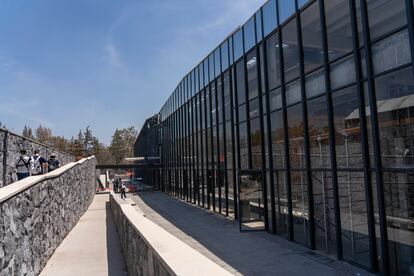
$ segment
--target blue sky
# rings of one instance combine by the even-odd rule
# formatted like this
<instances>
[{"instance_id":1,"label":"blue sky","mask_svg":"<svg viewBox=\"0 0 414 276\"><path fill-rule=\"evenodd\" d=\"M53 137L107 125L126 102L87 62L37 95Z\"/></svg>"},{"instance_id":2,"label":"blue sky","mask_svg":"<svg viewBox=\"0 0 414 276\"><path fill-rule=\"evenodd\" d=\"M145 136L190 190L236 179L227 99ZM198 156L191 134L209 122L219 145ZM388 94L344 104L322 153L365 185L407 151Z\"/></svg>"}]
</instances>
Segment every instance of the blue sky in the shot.
<instances>
[{"instance_id":1,"label":"blue sky","mask_svg":"<svg viewBox=\"0 0 414 276\"><path fill-rule=\"evenodd\" d=\"M1 0L0 5L0 121L13 131L20 133L25 124L34 128L41 124L52 129L54 134L69 138L80 129L89 125L102 142L108 144L115 129L135 125L139 130L145 119L158 112L181 78L238 26L245 22L266 0L55 0Z\"/></svg>"}]
</instances>

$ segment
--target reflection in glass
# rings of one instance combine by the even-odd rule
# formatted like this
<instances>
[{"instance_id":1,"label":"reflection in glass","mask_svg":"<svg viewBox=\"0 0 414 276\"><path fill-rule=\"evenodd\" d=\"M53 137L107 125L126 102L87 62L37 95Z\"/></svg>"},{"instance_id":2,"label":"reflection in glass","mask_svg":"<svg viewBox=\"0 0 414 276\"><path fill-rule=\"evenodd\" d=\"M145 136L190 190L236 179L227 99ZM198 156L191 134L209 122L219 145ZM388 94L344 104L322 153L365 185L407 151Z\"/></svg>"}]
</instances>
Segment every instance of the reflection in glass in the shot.
<instances>
[{"instance_id":1,"label":"reflection in glass","mask_svg":"<svg viewBox=\"0 0 414 276\"><path fill-rule=\"evenodd\" d=\"M288 218L288 202L287 189L285 171L274 171L274 180L275 202L276 224L276 230L277 234L284 236L288 235L287 234Z\"/></svg>"},{"instance_id":2,"label":"reflection in glass","mask_svg":"<svg viewBox=\"0 0 414 276\"><path fill-rule=\"evenodd\" d=\"M261 169L262 167L262 149L261 147L262 143L261 138L262 140L262 136L260 128L260 118L257 118L250 121L250 139L251 145L252 165L253 169Z\"/></svg>"},{"instance_id":3,"label":"reflection in glass","mask_svg":"<svg viewBox=\"0 0 414 276\"><path fill-rule=\"evenodd\" d=\"M264 202L263 197L262 182L262 178L261 174L240 174L239 177L240 192L239 196L240 202L240 218L241 230L255 230L264 229L264 208L263 206Z\"/></svg>"},{"instance_id":4,"label":"reflection in glass","mask_svg":"<svg viewBox=\"0 0 414 276\"><path fill-rule=\"evenodd\" d=\"M291 171L291 183L292 195L293 219L294 239L299 242L303 244L307 245L309 240L309 225L308 202L308 192L307 188L305 172L303 171Z\"/></svg>"},{"instance_id":5,"label":"reflection in glass","mask_svg":"<svg viewBox=\"0 0 414 276\"><path fill-rule=\"evenodd\" d=\"M368 231L368 226L365 191L364 176L364 172L338 172L338 187L340 208L341 226L341 233L344 259L355 262L364 266L369 267L370 261L370 255Z\"/></svg>"},{"instance_id":6,"label":"reflection in glass","mask_svg":"<svg viewBox=\"0 0 414 276\"><path fill-rule=\"evenodd\" d=\"M330 255L334 255L336 252L336 240L335 217L335 209L333 199L333 194L332 177L331 172L321 171L312 171L312 179L314 203L315 234L316 248L325 252Z\"/></svg>"},{"instance_id":7,"label":"reflection in glass","mask_svg":"<svg viewBox=\"0 0 414 276\"><path fill-rule=\"evenodd\" d=\"M223 85L224 97L224 101L225 121L227 121L231 119L231 111L232 113L231 106L231 100L230 81L230 75L228 71L223 75Z\"/></svg>"},{"instance_id":8,"label":"reflection in glass","mask_svg":"<svg viewBox=\"0 0 414 276\"><path fill-rule=\"evenodd\" d=\"M271 114L271 137L272 141L273 163L273 169L285 169L285 161L284 138L283 115L282 111L278 111Z\"/></svg>"},{"instance_id":9,"label":"reflection in glass","mask_svg":"<svg viewBox=\"0 0 414 276\"><path fill-rule=\"evenodd\" d=\"M268 86L269 90L271 90L275 88L280 85L280 70L279 45L277 35L277 33L267 39L266 43L267 63Z\"/></svg>"},{"instance_id":10,"label":"reflection in glass","mask_svg":"<svg viewBox=\"0 0 414 276\"><path fill-rule=\"evenodd\" d=\"M280 88L279 88L275 90L271 92L270 91L269 97L270 111L273 111L282 108L282 103L281 92Z\"/></svg>"},{"instance_id":11,"label":"reflection in glass","mask_svg":"<svg viewBox=\"0 0 414 276\"><path fill-rule=\"evenodd\" d=\"M359 108L359 104L357 88L354 86L333 93L332 96L333 110L335 134L336 152L337 164L338 168L363 168L362 150L360 137L361 137L360 123Z\"/></svg>"},{"instance_id":12,"label":"reflection in glass","mask_svg":"<svg viewBox=\"0 0 414 276\"><path fill-rule=\"evenodd\" d=\"M408 33L407 29L404 30L373 44L372 49L373 60L374 74L377 74L404 64L411 62L410 46Z\"/></svg>"},{"instance_id":13,"label":"reflection in glass","mask_svg":"<svg viewBox=\"0 0 414 276\"><path fill-rule=\"evenodd\" d=\"M324 69L321 69L306 76L306 84L305 82L306 88L306 94L307 98L309 98L317 96L322 94L325 93L325 74Z\"/></svg>"},{"instance_id":14,"label":"reflection in glass","mask_svg":"<svg viewBox=\"0 0 414 276\"><path fill-rule=\"evenodd\" d=\"M328 45L328 52L330 60L338 58L352 51L353 49L353 42L352 35L351 20L349 12L349 0L338 0L334 1L330 0L325 0L325 10L326 22Z\"/></svg>"},{"instance_id":15,"label":"reflection in glass","mask_svg":"<svg viewBox=\"0 0 414 276\"><path fill-rule=\"evenodd\" d=\"M282 28L283 42L282 44L284 60L284 71L286 82L287 82L299 76L299 51L297 39L297 35L296 18L290 21L287 25Z\"/></svg>"},{"instance_id":16,"label":"reflection in glass","mask_svg":"<svg viewBox=\"0 0 414 276\"><path fill-rule=\"evenodd\" d=\"M375 1L367 1L369 23L370 29L370 34L372 39L387 33L407 23L406 15L405 6L404 0L377 0Z\"/></svg>"},{"instance_id":17,"label":"reflection in glass","mask_svg":"<svg viewBox=\"0 0 414 276\"><path fill-rule=\"evenodd\" d=\"M327 105L325 96L322 96L315 99L308 101L308 116L309 138L309 148L311 163L311 168L330 168L330 147L328 117Z\"/></svg>"},{"instance_id":18,"label":"reflection in glass","mask_svg":"<svg viewBox=\"0 0 414 276\"><path fill-rule=\"evenodd\" d=\"M377 100L378 120L380 132L381 154L384 168L414 168L414 83L412 69L408 68L380 77L375 80L375 84Z\"/></svg>"},{"instance_id":19,"label":"reflection in glass","mask_svg":"<svg viewBox=\"0 0 414 276\"><path fill-rule=\"evenodd\" d=\"M258 79L257 62L256 51L252 51L247 57L246 65L247 71L248 92L248 99L250 100L258 96Z\"/></svg>"},{"instance_id":20,"label":"reflection in glass","mask_svg":"<svg viewBox=\"0 0 414 276\"><path fill-rule=\"evenodd\" d=\"M241 169L247 169L248 167L248 141L247 134L248 136L247 129L247 123L245 122L239 124L239 137L240 155L240 159Z\"/></svg>"},{"instance_id":21,"label":"reflection in glass","mask_svg":"<svg viewBox=\"0 0 414 276\"><path fill-rule=\"evenodd\" d=\"M301 103L296 105L288 108L287 111L288 126L289 148L290 162L291 168L305 168L305 161L304 156L305 158L304 147L304 128L302 112L302 107Z\"/></svg>"},{"instance_id":22,"label":"reflection in glass","mask_svg":"<svg viewBox=\"0 0 414 276\"><path fill-rule=\"evenodd\" d=\"M255 36L255 25L254 16L247 21L243 27L244 31L244 44L245 52L247 52L252 48L254 47L256 43Z\"/></svg>"},{"instance_id":23,"label":"reflection in glass","mask_svg":"<svg viewBox=\"0 0 414 276\"><path fill-rule=\"evenodd\" d=\"M233 36L233 40L234 58L235 61L239 59L244 53L243 44L243 33L241 28L240 30L236 32Z\"/></svg>"},{"instance_id":24,"label":"reflection in glass","mask_svg":"<svg viewBox=\"0 0 414 276\"><path fill-rule=\"evenodd\" d=\"M279 21L280 25L281 24L289 17L294 14L295 10L295 1L293 0L278 0Z\"/></svg>"},{"instance_id":25,"label":"reflection in glass","mask_svg":"<svg viewBox=\"0 0 414 276\"><path fill-rule=\"evenodd\" d=\"M238 103L239 105L245 103L246 99L245 81L244 64L243 60L241 60L236 64L236 68L237 94Z\"/></svg>"},{"instance_id":26,"label":"reflection in glass","mask_svg":"<svg viewBox=\"0 0 414 276\"><path fill-rule=\"evenodd\" d=\"M228 45L228 41L225 41L221 46L221 63L222 71L225 71L229 66L229 58Z\"/></svg>"},{"instance_id":27,"label":"reflection in glass","mask_svg":"<svg viewBox=\"0 0 414 276\"><path fill-rule=\"evenodd\" d=\"M221 74L221 63L220 52L220 48L217 48L214 53L215 67L215 71L214 78L215 78L219 75Z\"/></svg>"},{"instance_id":28,"label":"reflection in glass","mask_svg":"<svg viewBox=\"0 0 414 276\"><path fill-rule=\"evenodd\" d=\"M331 65L330 71L331 70L330 74L331 80L330 78L331 86L333 90L347 85L355 82L356 78L354 59L355 58L351 55L349 56L344 58L332 64Z\"/></svg>"},{"instance_id":29,"label":"reflection in glass","mask_svg":"<svg viewBox=\"0 0 414 276\"><path fill-rule=\"evenodd\" d=\"M301 93L301 85L300 80L297 80L293 82L286 85L286 105L291 105L300 102L302 98Z\"/></svg>"},{"instance_id":30,"label":"reflection in glass","mask_svg":"<svg viewBox=\"0 0 414 276\"><path fill-rule=\"evenodd\" d=\"M265 3L262 9L263 13L263 22L264 36L266 36L269 34L276 28L277 24L276 5L276 0L269 0L269 1Z\"/></svg>"},{"instance_id":31,"label":"reflection in glass","mask_svg":"<svg viewBox=\"0 0 414 276\"><path fill-rule=\"evenodd\" d=\"M304 61L304 67L305 73L310 71L323 65L323 56L321 32L321 26L319 12L319 5L318 1L317 1L307 8L301 13L302 37Z\"/></svg>"}]
</instances>

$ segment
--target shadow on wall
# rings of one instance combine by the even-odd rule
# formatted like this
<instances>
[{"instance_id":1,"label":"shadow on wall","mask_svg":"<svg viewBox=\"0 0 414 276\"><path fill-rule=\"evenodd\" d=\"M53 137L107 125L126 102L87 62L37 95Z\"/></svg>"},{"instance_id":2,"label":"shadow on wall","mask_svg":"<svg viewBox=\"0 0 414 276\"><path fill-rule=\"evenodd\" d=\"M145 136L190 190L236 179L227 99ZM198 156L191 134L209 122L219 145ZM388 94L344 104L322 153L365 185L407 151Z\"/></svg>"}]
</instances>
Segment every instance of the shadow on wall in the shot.
<instances>
[{"instance_id":1,"label":"shadow on wall","mask_svg":"<svg viewBox=\"0 0 414 276\"><path fill-rule=\"evenodd\" d=\"M108 275L109 276L119 276L120 266L122 266L122 271L124 271L124 276L128 275L126 269L125 263L123 258L117 253L122 250L120 246L118 235L116 230L112 212L111 211L110 203L108 201L105 206L106 212L106 220L107 250Z\"/></svg>"}]
</instances>

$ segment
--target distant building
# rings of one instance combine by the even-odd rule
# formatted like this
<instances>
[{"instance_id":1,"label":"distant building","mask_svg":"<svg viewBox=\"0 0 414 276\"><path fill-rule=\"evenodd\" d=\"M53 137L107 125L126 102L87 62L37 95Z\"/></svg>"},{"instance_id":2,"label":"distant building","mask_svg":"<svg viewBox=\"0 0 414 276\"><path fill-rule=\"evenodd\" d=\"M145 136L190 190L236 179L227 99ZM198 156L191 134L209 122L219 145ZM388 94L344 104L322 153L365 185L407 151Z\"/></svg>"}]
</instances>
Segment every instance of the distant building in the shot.
<instances>
[{"instance_id":1,"label":"distant building","mask_svg":"<svg viewBox=\"0 0 414 276\"><path fill-rule=\"evenodd\" d=\"M238 220L241 230L265 230L337 258L362 266L369 270L387 275L412 275L414 268L414 78L412 58L414 53L413 0L296 0L270 0L263 5L245 24L230 35L189 73L183 78L160 111L160 122L161 148L162 166L161 189L172 195ZM155 140L147 138L138 146L143 150L155 150Z\"/></svg>"}]
</instances>

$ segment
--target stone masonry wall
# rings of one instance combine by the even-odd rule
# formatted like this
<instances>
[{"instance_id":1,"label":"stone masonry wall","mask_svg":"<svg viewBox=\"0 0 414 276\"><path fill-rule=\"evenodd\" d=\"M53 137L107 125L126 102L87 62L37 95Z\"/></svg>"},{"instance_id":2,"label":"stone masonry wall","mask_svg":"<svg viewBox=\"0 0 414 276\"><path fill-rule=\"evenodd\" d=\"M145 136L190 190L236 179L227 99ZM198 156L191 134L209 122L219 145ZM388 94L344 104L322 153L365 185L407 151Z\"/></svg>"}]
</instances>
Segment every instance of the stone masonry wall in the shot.
<instances>
[{"instance_id":1,"label":"stone masonry wall","mask_svg":"<svg viewBox=\"0 0 414 276\"><path fill-rule=\"evenodd\" d=\"M82 163L78 162L76 165L57 177L44 180L0 203L0 276L13 275L38 275L41 271L54 251L76 224L92 202L95 191L95 172L96 158L91 158Z\"/></svg>"},{"instance_id":2,"label":"stone masonry wall","mask_svg":"<svg viewBox=\"0 0 414 276\"><path fill-rule=\"evenodd\" d=\"M49 146L38 143L35 141L28 139L7 131L0 129L0 188L10 184L17 181L15 162L16 159L19 155L21 149L25 149L28 151L28 155L32 155L35 149L39 149L42 156L48 158L50 154L55 153L62 166L70 162L75 161L75 157L66 153L58 151L53 148Z\"/></svg>"},{"instance_id":3,"label":"stone masonry wall","mask_svg":"<svg viewBox=\"0 0 414 276\"><path fill-rule=\"evenodd\" d=\"M149 276L158 275L163 276L176 275L171 270L166 268L157 253L150 247L137 230L130 222L123 212L119 203L115 200L113 196L110 196L110 204L116 226L128 272L129 275L140 276Z\"/></svg>"}]
</instances>

